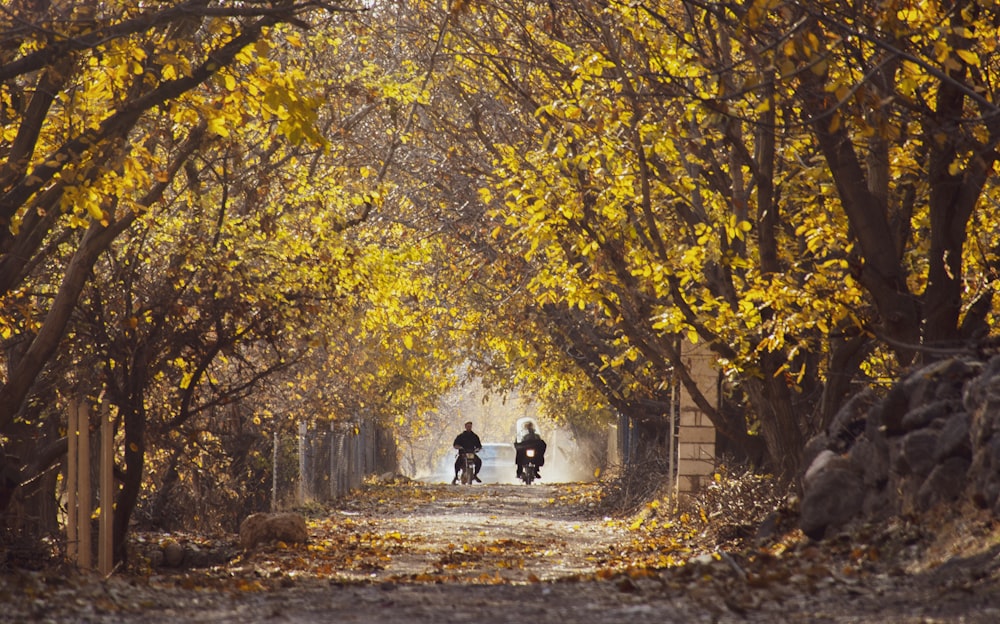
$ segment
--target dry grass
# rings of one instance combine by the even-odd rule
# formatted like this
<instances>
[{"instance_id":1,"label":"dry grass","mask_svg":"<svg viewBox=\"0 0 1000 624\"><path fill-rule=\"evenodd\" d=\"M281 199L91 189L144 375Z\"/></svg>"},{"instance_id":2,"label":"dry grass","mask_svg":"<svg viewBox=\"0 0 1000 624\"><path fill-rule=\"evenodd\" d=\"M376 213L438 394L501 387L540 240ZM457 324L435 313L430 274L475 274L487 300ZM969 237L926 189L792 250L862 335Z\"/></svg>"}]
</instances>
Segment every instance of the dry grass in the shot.
<instances>
[{"instance_id":1,"label":"dry grass","mask_svg":"<svg viewBox=\"0 0 1000 624\"><path fill-rule=\"evenodd\" d=\"M634 528L642 526L647 532L654 523L656 534L673 533L672 540L685 542L693 551L740 550L748 546L766 519L785 516L784 508L788 492L769 475L761 475L748 470L731 470L721 466L709 484L696 493L677 496L673 490L665 462L650 461L623 473L605 482L599 511L605 515L617 518L623 525Z\"/></svg>"}]
</instances>

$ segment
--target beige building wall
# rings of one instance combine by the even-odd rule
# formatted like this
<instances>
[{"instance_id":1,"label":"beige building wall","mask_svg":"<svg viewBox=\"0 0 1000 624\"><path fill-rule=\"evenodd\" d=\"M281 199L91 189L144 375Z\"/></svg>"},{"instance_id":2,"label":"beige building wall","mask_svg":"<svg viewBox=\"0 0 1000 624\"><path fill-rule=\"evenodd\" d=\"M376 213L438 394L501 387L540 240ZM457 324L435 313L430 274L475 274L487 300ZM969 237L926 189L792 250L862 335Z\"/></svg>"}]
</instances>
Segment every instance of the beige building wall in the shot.
<instances>
[{"instance_id":1,"label":"beige building wall","mask_svg":"<svg viewBox=\"0 0 1000 624\"><path fill-rule=\"evenodd\" d=\"M681 493L691 493L705 486L712 477L716 467L715 459L716 431L708 417L696 404L682 384L680 394L680 404L679 409L677 491ZM714 366L716 355L703 343L693 344L685 340L681 347L682 359L697 386L710 404L717 407L719 403L718 390L718 372Z\"/></svg>"}]
</instances>

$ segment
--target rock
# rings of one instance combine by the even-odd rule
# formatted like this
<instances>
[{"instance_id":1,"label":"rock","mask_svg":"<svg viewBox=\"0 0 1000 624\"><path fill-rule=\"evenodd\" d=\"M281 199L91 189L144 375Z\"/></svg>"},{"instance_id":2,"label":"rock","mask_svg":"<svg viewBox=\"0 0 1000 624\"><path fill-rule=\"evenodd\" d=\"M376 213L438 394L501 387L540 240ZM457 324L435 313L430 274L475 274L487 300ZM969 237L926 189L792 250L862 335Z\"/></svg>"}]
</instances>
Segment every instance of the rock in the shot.
<instances>
[{"instance_id":1,"label":"rock","mask_svg":"<svg viewBox=\"0 0 1000 624\"><path fill-rule=\"evenodd\" d=\"M1000 504L1000 437L994 436L976 445L970 470L972 485L972 493L974 502L981 507L991 509L998 513Z\"/></svg>"},{"instance_id":2,"label":"rock","mask_svg":"<svg viewBox=\"0 0 1000 624\"><path fill-rule=\"evenodd\" d=\"M917 494L916 501L918 509L929 509L935 505L945 502L952 502L961 496L967 483L967 472L971 463L969 459L962 457L951 457L944 462L936 466L921 486Z\"/></svg>"},{"instance_id":3,"label":"rock","mask_svg":"<svg viewBox=\"0 0 1000 624\"><path fill-rule=\"evenodd\" d=\"M807 467L812 465L812 463L821 452L834 448L834 443L826 433L820 433L807 441L803 451L803 465Z\"/></svg>"},{"instance_id":4,"label":"rock","mask_svg":"<svg viewBox=\"0 0 1000 624\"><path fill-rule=\"evenodd\" d=\"M775 537L785 533L794 528L795 522L791 512L784 508L770 512L757 528L753 539L759 544L763 544Z\"/></svg>"},{"instance_id":5,"label":"rock","mask_svg":"<svg viewBox=\"0 0 1000 624\"><path fill-rule=\"evenodd\" d=\"M992 509L995 513L1000 512L1000 453L1000 356L990 361L984 373L967 388L965 395L965 405L970 414L969 435L972 452L972 464L970 468L970 477L973 501L982 507Z\"/></svg>"},{"instance_id":6,"label":"rock","mask_svg":"<svg viewBox=\"0 0 1000 624\"><path fill-rule=\"evenodd\" d=\"M803 455L807 464L801 480L803 489L799 522L804 533L819 540L856 519L883 519L892 515L920 514L939 504L950 504L964 497L1000 516L1000 355L988 361L956 358L936 362L914 371L896 383L880 401L872 393L860 393L840 410L827 429L809 441Z\"/></svg>"},{"instance_id":7,"label":"rock","mask_svg":"<svg viewBox=\"0 0 1000 624\"><path fill-rule=\"evenodd\" d=\"M877 397L874 392L869 389L865 389L847 401L843 407L839 410L828 428L829 448L840 454L844 454L865 431L867 422L867 414L877 402Z\"/></svg>"},{"instance_id":8,"label":"rock","mask_svg":"<svg viewBox=\"0 0 1000 624\"><path fill-rule=\"evenodd\" d=\"M934 452L939 436L937 431L925 428L909 433L903 438L899 456L895 467L902 474L914 474L922 477L928 475L935 467Z\"/></svg>"},{"instance_id":9,"label":"rock","mask_svg":"<svg viewBox=\"0 0 1000 624\"><path fill-rule=\"evenodd\" d=\"M821 539L831 531L842 527L854 518L861 509L864 498L863 483L860 471L848 459L830 454L819 455L808 471L809 478L804 481L804 494L801 506L800 527L807 536L813 539Z\"/></svg>"},{"instance_id":10,"label":"rock","mask_svg":"<svg viewBox=\"0 0 1000 624\"><path fill-rule=\"evenodd\" d=\"M150 567L155 568L161 567L164 563L164 554L162 549L155 549L150 551L149 550L148 558Z\"/></svg>"},{"instance_id":11,"label":"rock","mask_svg":"<svg viewBox=\"0 0 1000 624\"><path fill-rule=\"evenodd\" d=\"M961 401L964 393L964 389L970 379L975 378L983 369L982 362L973 361L959 358L952 358L929 366L936 381L934 397L939 400L950 400Z\"/></svg>"},{"instance_id":12,"label":"rock","mask_svg":"<svg viewBox=\"0 0 1000 624\"><path fill-rule=\"evenodd\" d=\"M211 554L207 551L200 548L195 544L189 544L188 549L185 556L187 567L194 568L207 567L211 561Z\"/></svg>"},{"instance_id":13,"label":"rock","mask_svg":"<svg viewBox=\"0 0 1000 624\"><path fill-rule=\"evenodd\" d=\"M246 550L252 549L261 544L272 541L280 541L288 543L305 543L308 539L308 531L304 517L300 514L292 512L284 512L282 513L256 513L247 517L240 525L240 544Z\"/></svg>"},{"instance_id":14,"label":"rock","mask_svg":"<svg viewBox=\"0 0 1000 624\"><path fill-rule=\"evenodd\" d=\"M901 425L902 429L906 431L911 431L932 425L935 421L942 420L947 420L952 413L964 411L961 401L954 399L936 401L916 408L910 411L903 417Z\"/></svg>"},{"instance_id":15,"label":"rock","mask_svg":"<svg viewBox=\"0 0 1000 624\"><path fill-rule=\"evenodd\" d=\"M837 456L833 451L828 449L822 451L813 459L806 472L803 478L803 482L804 488L809 489L818 476Z\"/></svg>"},{"instance_id":16,"label":"rock","mask_svg":"<svg viewBox=\"0 0 1000 624\"><path fill-rule=\"evenodd\" d=\"M184 561L185 553L185 549L181 544L171 538L162 545L163 559L162 564L167 567L180 567Z\"/></svg>"},{"instance_id":17,"label":"rock","mask_svg":"<svg viewBox=\"0 0 1000 624\"><path fill-rule=\"evenodd\" d=\"M405 475L395 472L389 471L381 474L375 477L375 481L380 484L402 484L411 483L414 481Z\"/></svg>"},{"instance_id":18,"label":"rock","mask_svg":"<svg viewBox=\"0 0 1000 624\"><path fill-rule=\"evenodd\" d=\"M975 413L991 398L994 403L1000 401L1000 355L988 362L979 376L967 384L962 395L964 405L970 414Z\"/></svg>"},{"instance_id":19,"label":"rock","mask_svg":"<svg viewBox=\"0 0 1000 624\"><path fill-rule=\"evenodd\" d=\"M888 434L898 433L902 431L902 422L903 418L910 408L910 401L906 379L892 387L884 401L877 406L869 416L869 426L865 429L870 438L878 431Z\"/></svg>"},{"instance_id":20,"label":"rock","mask_svg":"<svg viewBox=\"0 0 1000 624\"><path fill-rule=\"evenodd\" d=\"M881 488L889 478L889 468L888 451L877 446L875 442L865 439L859 439L848 452L848 456L854 464L862 468L865 486Z\"/></svg>"},{"instance_id":21,"label":"rock","mask_svg":"<svg viewBox=\"0 0 1000 624\"><path fill-rule=\"evenodd\" d=\"M938 463L953 457L962 457L971 460L972 452L969 436L971 415L961 410L948 418L940 432L934 451L934 458Z\"/></svg>"}]
</instances>

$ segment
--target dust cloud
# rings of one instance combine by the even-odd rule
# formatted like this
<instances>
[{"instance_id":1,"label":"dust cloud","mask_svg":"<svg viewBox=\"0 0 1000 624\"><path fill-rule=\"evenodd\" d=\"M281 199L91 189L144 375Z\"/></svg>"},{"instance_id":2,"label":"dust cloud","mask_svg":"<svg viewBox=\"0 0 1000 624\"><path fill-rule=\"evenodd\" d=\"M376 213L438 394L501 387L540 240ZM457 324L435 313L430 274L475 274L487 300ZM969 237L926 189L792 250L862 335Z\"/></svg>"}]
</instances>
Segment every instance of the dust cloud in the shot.
<instances>
[{"instance_id":1,"label":"dust cloud","mask_svg":"<svg viewBox=\"0 0 1000 624\"><path fill-rule=\"evenodd\" d=\"M467 383L442 399L437 414L431 416L424 431L419 435L399 440L401 471L408 477L431 483L451 482L454 475L455 452L452 448L453 438L463 431L465 422L471 421L484 446L480 456L484 461L480 476L484 483L516 484L513 444L519 419L529 418L536 423L536 429L546 443L545 464L541 469L541 483L561 483L593 480L598 466L593 454L587 452L569 428L560 426L540 414L533 402L514 392L502 397L490 395L479 383Z\"/></svg>"}]
</instances>

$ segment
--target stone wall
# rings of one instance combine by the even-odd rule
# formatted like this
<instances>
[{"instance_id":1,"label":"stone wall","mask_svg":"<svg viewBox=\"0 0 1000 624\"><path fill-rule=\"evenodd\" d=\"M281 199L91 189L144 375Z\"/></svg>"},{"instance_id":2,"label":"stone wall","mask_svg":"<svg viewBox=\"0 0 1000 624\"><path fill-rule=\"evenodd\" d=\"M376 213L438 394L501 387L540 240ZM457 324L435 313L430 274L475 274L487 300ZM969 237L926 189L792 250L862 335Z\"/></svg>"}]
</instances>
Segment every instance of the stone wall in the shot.
<instances>
[{"instance_id":1,"label":"stone wall","mask_svg":"<svg viewBox=\"0 0 1000 624\"><path fill-rule=\"evenodd\" d=\"M1000 515L1000 356L987 361L970 358L955 358L937 362L915 371L897 382L883 398L867 391L853 398L837 415L829 429L809 442L803 464L808 466L802 478L800 525L805 534L817 539L828 537L854 521L918 514L939 505L951 505L964 498Z\"/></svg>"}]
</instances>

